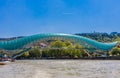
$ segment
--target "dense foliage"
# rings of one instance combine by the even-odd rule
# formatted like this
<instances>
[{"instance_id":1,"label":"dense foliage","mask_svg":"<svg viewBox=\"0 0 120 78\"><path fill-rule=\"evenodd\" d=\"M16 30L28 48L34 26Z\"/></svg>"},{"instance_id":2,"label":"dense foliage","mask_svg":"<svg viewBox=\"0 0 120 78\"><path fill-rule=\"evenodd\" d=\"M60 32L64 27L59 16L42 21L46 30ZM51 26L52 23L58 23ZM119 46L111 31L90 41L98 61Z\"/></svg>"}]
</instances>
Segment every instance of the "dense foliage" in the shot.
<instances>
[{"instance_id":1,"label":"dense foliage","mask_svg":"<svg viewBox=\"0 0 120 78\"><path fill-rule=\"evenodd\" d=\"M115 47L114 49L113 49L109 52L110 56L120 56L120 48Z\"/></svg>"},{"instance_id":2,"label":"dense foliage","mask_svg":"<svg viewBox=\"0 0 120 78\"><path fill-rule=\"evenodd\" d=\"M118 45L109 52L109 56L120 56L120 37L120 33L115 32L109 33L111 34L105 33L99 33L93 32L95 33L87 33L75 34L78 35L90 38L101 42L111 42L118 41L119 43Z\"/></svg>"},{"instance_id":3,"label":"dense foliage","mask_svg":"<svg viewBox=\"0 0 120 78\"><path fill-rule=\"evenodd\" d=\"M26 52L21 56L18 58L77 58L88 57L88 53L89 54L85 48L84 50L84 47L78 44L74 44L74 45L69 41L65 41L58 40L51 42L49 46L50 47L47 47L43 49L39 47L35 46L31 48L32 49Z\"/></svg>"},{"instance_id":4,"label":"dense foliage","mask_svg":"<svg viewBox=\"0 0 120 78\"><path fill-rule=\"evenodd\" d=\"M77 35L84 36L85 37L93 39L97 41L104 42L112 42L116 40L120 40L120 33L114 32L109 33L111 34L105 33L93 32L95 33L82 33L78 34L80 33L76 34Z\"/></svg>"}]
</instances>

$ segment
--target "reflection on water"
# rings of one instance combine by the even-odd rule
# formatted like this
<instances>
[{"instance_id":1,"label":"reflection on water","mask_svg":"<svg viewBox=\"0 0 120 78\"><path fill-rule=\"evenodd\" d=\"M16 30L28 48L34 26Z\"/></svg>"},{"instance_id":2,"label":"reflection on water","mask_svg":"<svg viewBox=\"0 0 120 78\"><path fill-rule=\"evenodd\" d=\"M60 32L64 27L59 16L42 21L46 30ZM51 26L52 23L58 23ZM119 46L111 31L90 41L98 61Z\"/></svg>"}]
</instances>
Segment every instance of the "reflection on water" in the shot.
<instances>
[{"instance_id":1,"label":"reflection on water","mask_svg":"<svg viewBox=\"0 0 120 78\"><path fill-rule=\"evenodd\" d=\"M20 61L20 60L13 63L10 63L6 65L2 66L0 66L0 78L108 78L106 77L111 78L120 78L120 61L114 60L24 60Z\"/></svg>"}]
</instances>

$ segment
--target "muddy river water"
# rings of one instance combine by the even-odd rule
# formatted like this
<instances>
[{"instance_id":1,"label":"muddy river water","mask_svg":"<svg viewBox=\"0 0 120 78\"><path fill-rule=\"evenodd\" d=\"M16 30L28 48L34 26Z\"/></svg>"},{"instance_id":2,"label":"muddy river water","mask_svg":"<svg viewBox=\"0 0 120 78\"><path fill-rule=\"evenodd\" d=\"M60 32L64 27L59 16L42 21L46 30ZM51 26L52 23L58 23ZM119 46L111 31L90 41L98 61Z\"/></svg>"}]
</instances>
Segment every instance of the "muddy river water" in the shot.
<instances>
[{"instance_id":1,"label":"muddy river water","mask_svg":"<svg viewBox=\"0 0 120 78\"><path fill-rule=\"evenodd\" d=\"M120 78L120 61L118 60L17 60L17 61L12 63L8 63L7 65L0 66L0 78Z\"/></svg>"}]
</instances>

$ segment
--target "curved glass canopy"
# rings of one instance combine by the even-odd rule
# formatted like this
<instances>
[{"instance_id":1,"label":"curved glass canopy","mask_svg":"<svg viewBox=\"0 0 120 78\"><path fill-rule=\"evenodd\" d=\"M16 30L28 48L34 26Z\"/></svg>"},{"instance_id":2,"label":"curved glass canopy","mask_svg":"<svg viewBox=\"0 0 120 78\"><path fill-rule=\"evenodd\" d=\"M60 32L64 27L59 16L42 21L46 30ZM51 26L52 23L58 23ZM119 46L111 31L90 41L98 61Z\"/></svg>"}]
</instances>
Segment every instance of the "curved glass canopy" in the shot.
<instances>
[{"instance_id":1,"label":"curved glass canopy","mask_svg":"<svg viewBox=\"0 0 120 78\"><path fill-rule=\"evenodd\" d=\"M85 37L75 35L67 34L63 34L57 33L53 34L49 33L51 34L40 34L29 36L28 36L21 38L9 41L0 41L0 49L10 50L14 50L19 49L25 46L26 45L30 44L30 43L40 40L53 39L57 38L55 39L59 38L65 40L71 40L75 41L75 42L80 44L87 48L91 48L90 47L102 50L110 50L115 46L116 46L118 42L108 43L104 43L93 40Z\"/></svg>"}]
</instances>

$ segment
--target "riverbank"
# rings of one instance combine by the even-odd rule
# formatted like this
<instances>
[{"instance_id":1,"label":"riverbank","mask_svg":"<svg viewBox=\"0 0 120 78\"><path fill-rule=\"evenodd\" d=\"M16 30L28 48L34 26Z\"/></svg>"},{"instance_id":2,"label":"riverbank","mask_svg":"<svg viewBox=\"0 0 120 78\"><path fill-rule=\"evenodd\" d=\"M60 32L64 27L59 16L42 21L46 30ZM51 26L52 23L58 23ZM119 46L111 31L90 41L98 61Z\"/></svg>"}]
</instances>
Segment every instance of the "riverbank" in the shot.
<instances>
[{"instance_id":1,"label":"riverbank","mask_svg":"<svg viewBox=\"0 0 120 78\"><path fill-rule=\"evenodd\" d=\"M16 60L71 60L71 59L74 60L120 60L120 56L109 56L107 57L92 57L78 58L57 58L49 57L35 58L22 58L20 59L20 58Z\"/></svg>"}]
</instances>

